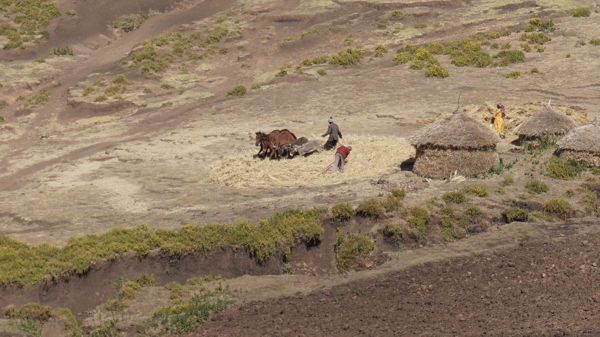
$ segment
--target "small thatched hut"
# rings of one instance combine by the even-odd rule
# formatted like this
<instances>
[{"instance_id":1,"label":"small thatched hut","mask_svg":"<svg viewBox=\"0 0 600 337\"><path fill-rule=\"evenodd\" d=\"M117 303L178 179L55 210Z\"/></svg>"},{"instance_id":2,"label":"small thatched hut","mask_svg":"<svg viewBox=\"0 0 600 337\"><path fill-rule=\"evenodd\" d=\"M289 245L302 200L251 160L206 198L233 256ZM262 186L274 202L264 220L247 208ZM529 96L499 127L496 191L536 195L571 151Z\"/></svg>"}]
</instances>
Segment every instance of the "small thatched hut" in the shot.
<instances>
[{"instance_id":1,"label":"small thatched hut","mask_svg":"<svg viewBox=\"0 0 600 337\"><path fill-rule=\"evenodd\" d=\"M589 166L600 167L600 115L595 117L593 121L589 123L575 128L568 133L561 139L557 142L558 148L557 152L563 157L577 160L584 163Z\"/></svg>"},{"instance_id":2,"label":"small thatched hut","mask_svg":"<svg viewBox=\"0 0 600 337\"><path fill-rule=\"evenodd\" d=\"M553 138L558 138L564 135L576 126L575 122L570 118L553 110L549 104L523 121L522 123L513 130L514 134L518 135L521 142L535 140L545 136L549 136Z\"/></svg>"},{"instance_id":3,"label":"small thatched hut","mask_svg":"<svg viewBox=\"0 0 600 337\"><path fill-rule=\"evenodd\" d=\"M454 171L463 176L472 176L486 172L493 166L499 164L499 158L495 147L499 141L498 135L490 128L479 121L463 113L454 113L443 117L427 127L417 134L410 137L408 142L416 148L416 156L413 171L422 176L437 179L448 178Z\"/></svg>"}]
</instances>

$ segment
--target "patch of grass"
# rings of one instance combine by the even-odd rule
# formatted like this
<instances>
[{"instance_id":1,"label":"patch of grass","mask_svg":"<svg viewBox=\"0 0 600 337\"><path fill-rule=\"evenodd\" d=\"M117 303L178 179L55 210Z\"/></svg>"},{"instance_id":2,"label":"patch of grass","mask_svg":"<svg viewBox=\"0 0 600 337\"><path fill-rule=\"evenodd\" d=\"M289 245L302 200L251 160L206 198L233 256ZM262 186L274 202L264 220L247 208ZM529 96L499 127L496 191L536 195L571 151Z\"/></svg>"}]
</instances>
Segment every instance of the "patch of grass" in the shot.
<instances>
[{"instance_id":1,"label":"patch of grass","mask_svg":"<svg viewBox=\"0 0 600 337\"><path fill-rule=\"evenodd\" d=\"M522 41L526 41L531 44L543 45L547 42L551 41L551 40L550 36L545 33L541 32L534 32L530 33L525 33L521 34L520 39Z\"/></svg>"},{"instance_id":2,"label":"patch of grass","mask_svg":"<svg viewBox=\"0 0 600 337\"><path fill-rule=\"evenodd\" d=\"M125 85L113 85L106 88L105 87L104 94L107 96L113 96L124 93L126 89Z\"/></svg>"},{"instance_id":3,"label":"patch of grass","mask_svg":"<svg viewBox=\"0 0 600 337\"><path fill-rule=\"evenodd\" d=\"M345 43L343 44L348 46L354 43L354 39L353 35L349 35L345 38L344 42Z\"/></svg>"},{"instance_id":4,"label":"patch of grass","mask_svg":"<svg viewBox=\"0 0 600 337\"><path fill-rule=\"evenodd\" d=\"M427 28L427 24L425 23L418 23L413 26L416 29L422 29Z\"/></svg>"},{"instance_id":5,"label":"patch of grass","mask_svg":"<svg viewBox=\"0 0 600 337\"><path fill-rule=\"evenodd\" d=\"M339 296L335 296L332 298L332 302L337 303L341 302L343 301L343 297Z\"/></svg>"},{"instance_id":6,"label":"patch of grass","mask_svg":"<svg viewBox=\"0 0 600 337\"><path fill-rule=\"evenodd\" d=\"M520 77L521 73L520 71L513 71L508 73L504 76L507 78L515 78L515 79L519 77Z\"/></svg>"},{"instance_id":7,"label":"patch of grass","mask_svg":"<svg viewBox=\"0 0 600 337\"><path fill-rule=\"evenodd\" d=\"M543 210L546 215L551 216L555 216L562 219L567 219L570 215L572 211L572 207L570 203L563 199L552 199L548 201L543 205Z\"/></svg>"},{"instance_id":8,"label":"patch of grass","mask_svg":"<svg viewBox=\"0 0 600 337\"><path fill-rule=\"evenodd\" d=\"M75 14L77 14L75 10L69 10L65 12L65 15L69 17L73 17L77 15Z\"/></svg>"},{"instance_id":9,"label":"patch of grass","mask_svg":"<svg viewBox=\"0 0 600 337\"><path fill-rule=\"evenodd\" d=\"M102 102L107 100L108 99L106 95L100 95L96 97L95 97L93 101L94 102Z\"/></svg>"},{"instance_id":10,"label":"patch of grass","mask_svg":"<svg viewBox=\"0 0 600 337\"><path fill-rule=\"evenodd\" d=\"M505 177L501 183L504 186L508 186L513 184L514 182L514 178L510 176L506 176L508 177Z\"/></svg>"},{"instance_id":11,"label":"patch of grass","mask_svg":"<svg viewBox=\"0 0 600 337\"><path fill-rule=\"evenodd\" d=\"M591 10L590 12L589 8L583 7L577 7L572 13L572 17L589 17L591 14Z\"/></svg>"},{"instance_id":12,"label":"patch of grass","mask_svg":"<svg viewBox=\"0 0 600 337\"><path fill-rule=\"evenodd\" d=\"M287 263L283 263L281 266L281 273L284 274L294 274L294 268L291 264Z\"/></svg>"},{"instance_id":13,"label":"patch of grass","mask_svg":"<svg viewBox=\"0 0 600 337\"><path fill-rule=\"evenodd\" d=\"M489 196L489 192L483 187L472 187L474 186L466 188L465 187L464 192L467 194L474 195L480 197L487 197Z\"/></svg>"},{"instance_id":14,"label":"patch of grass","mask_svg":"<svg viewBox=\"0 0 600 337\"><path fill-rule=\"evenodd\" d=\"M581 188L577 190L582 193L579 201L580 205L581 203L587 211L597 216L600 205L599 204L597 194L593 191L590 190L586 188ZM571 192L573 192L572 189Z\"/></svg>"},{"instance_id":15,"label":"patch of grass","mask_svg":"<svg viewBox=\"0 0 600 337\"><path fill-rule=\"evenodd\" d=\"M68 55L73 56L73 51L70 47L66 46L67 47L58 48L54 48L52 49L52 53L53 55L62 56Z\"/></svg>"},{"instance_id":16,"label":"patch of grass","mask_svg":"<svg viewBox=\"0 0 600 337\"><path fill-rule=\"evenodd\" d=\"M396 197L392 194L389 194L386 199L382 202L382 204L386 212L392 212L397 210L401 208L402 207L402 203L401 198Z\"/></svg>"},{"instance_id":17,"label":"patch of grass","mask_svg":"<svg viewBox=\"0 0 600 337\"><path fill-rule=\"evenodd\" d=\"M532 74L538 74L539 72L538 68L532 68L531 71Z\"/></svg>"},{"instance_id":18,"label":"patch of grass","mask_svg":"<svg viewBox=\"0 0 600 337\"><path fill-rule=\"evenodd\" d=\"M519 50L502 50L497 54L493 56L494 59L498 59L498 61L494 62L494 66L507 66L511 64L517 63L521 63L525 61L525 56L523 52Z\"/></svg>"},{"instance_id":19,"label":"patch of grass","mask_svg":"<svg viewBox=\"0 0 600 337\"><path fill-rule=\"evenodd\" d=\"M353 216L354 212L354 210L351 204L347 203L338 203L332 207L332 215L333 219L339 222L342 222L348 220Z\"/></svg>"},{"instance_id":20,"label":"patch of grass","mask_svg":"<svg viewBox=\"0 0 600 337\"><path fill-rule=\"evenodd\" d=\"M589 41L590 44L596 46L600 46L600 39L593 39Z\"/></svg>"},{"instance_id":21,"label":"patch of grass","mask_svg":"<svg viewBox=\"0 0 600 337\"><path fill-rule=\"evenodd\" d=\"M129 85L130 83L126 76L122 74L119 74L112 78L111 82L114 84L125 85Z\"/></svg>"},{"instance_id":22,"label":"patch of grass","mask_svg":"<svg viewBox=\"0 0 600 337\"><path fill-rule=\"evenodd\" d=\"M143 93L145 94L149 94L153 93L153 90L150 88L146 87L143 89Z\"/></svg>"},{"instance_id":23,"label":"patch of grass","mask_svg":"<svg viewBox=\"0 0 600 337\"><path fill-rule=\"evenodd\" d=\"M168 90L174 89L175 87L167 83L162 83L160 87L163 89Z\"/></svg>"},{"instance_id":24,"label":"patch of grass","mask_svg":"<svg viewBox=\"0 0 600 337\"><path fill-rule=\"evenodd\" d=\"M411 215L408 219L409 226L418 230L419 235L418 239L420 243L426 242L426 227L430 220L430 216L426 209L417 206L410 209L410 215Z\"/></svg>"},{"instance_id":25,"label":"patch of grass","mask_svg":"<svg viewBox=\"0 0 600 337\"><path fill-rule=\"evenodd\" d=\"M323 69L318 69L317 72L318 75L322 76L326 76L327 74L327 72Z\"/></svg>"},{"instance_id":26,"label":"patch of grass","mask_svg":"<svg viewBox=\"0 0 600 337\"><path fill-rule=\"evenodd\" d=\"M509 209L508 209L503 212L503 214L506 219L508 223L515 222L525 222L529 221L529 212L528 210L517 207L513 207Z\"/></svg>"},{"instance_id":27,"label":"patch of grass","mask_svg":"<svg viewBox=\"0 0 600 337\"><path fill-rule=\"evenodd\" d=\"M230 304L234 303L229 294L220 287L212 291L204 290L199 294L194 295L188 303L184 305L180 304L163 308L154 313L150 319L145 324L148 328L157 331L164 335L169 334L178 334L186 332L206 321L210 316L226 309Z\"/></svg>"},{"instance_id":28,"label":"patch of grass","mask_svg":"<svg viewBox=\"0 0 600 337\"><path fill-rule=\"evenodd\" d=\"M227 96L235 96L240 97L246 94L247 90L245 86L243 85L237 85L231 89L227 94Z\"/></svg>"},{"instance_id":29,"label":"patch of grass","mask_svg":"<svg viewBox=\"0 0 600 337\"><path fill-rule=\"evenodd\" d=\"M530 52L532 50L531 46L527 43L522 43L521 46L522 50L526 52Z\"/></svg>"},{"instance_id":30,"label":"patch of grass","mask_svg":"<svg viewBox=\"0 0 600 337\"><path fill-rule=\"evenodd\" d=\"M498 188L494 191L497 191L495 192L502 195L506 194L506 190L503 188Z\"/></svg>"},{"instance_id":31,"label":"patch of grass","mask_svg":"<svg viewBox=\"0 0 600 337\"><path fill-rule=\"evenodd\" d=\"M403 15L403 13L399 10L393 10L390 15L391 18L397 19L402 17Z\"/></svg>"},{"instance_id":32,"label":"patch of grass","mask_svg":"<svg viewBox=\"0 0 600 337\"><path fill-rule=\"evenodd\" d=\"M396 54L393 60L396 65L404 64L412 60L413 59L412 55L408 55L401 52L400 52Z\"/></svg>"},{"instance_id":33,"label":"patch of grass","mask_svg":"<svg viewBox=\"0 0 600 337\"><path fill-rule=\"evenodd\" d=\"M89 94L94 92L95 91L94 87L90 86L86 86L83 93L83 96L88 96Z\"/></svg>"},{"instance_id":34,"label":"patch of grass","mask_svg":"<svg viewBox=\"0 0 600 337\"><path fill-rule=\"evenodd\" d=\"M257 90L255 89L259 89L262 87L258 84L253 84L251 87L251 89Z\"/></svg>"},{"instance_id":35,"label":"patch of grass","mask_svg":"<svg viewBox=\"0 0 600 337\"><path fill-rule=\"evenodd\" d=\"M362 296L366 295L366 291L365 291L362 289L357 289L359 290L355 290L357 291L355 292L357 296Z\"/></svg>"},{"instance_id":36,"label":"patch of grass","mask_svg":"<svg viewBox=\"0 0 600 337\"><path fill-rule=\"evenodd\" d=\"M8 318L19 326L20 330L31 334L35 336L41 336L41 330L42 324L53 318L59 318L64 321L66 330L66 332L72 336L83 336L83 331L81 326L69 309L63 308L57 308L53 309L48 306L36 302L32 302L23 305L19 308L13 305L3 308L4 317Z\"/></svg>"},{"instance_id":37,"label":"patch of grass","mask_svg":"<svg viewBox=\"0 0 600 337\"><path fill-rule=\"evenodd\" d=\"M8 102L5 100L0 100L0 109L2 109L8 106L9 106Z\"/></svg>"},{"instance_id":38,"label":"patch of grass","mask_svg":"<svg viewBox=\"0 0 600 337\"><path fill-rule=\"evenodd\" d=\"M567 277L570 277L575 276L579 274L576 270L568 269L566 269L564 273Z\"/></svg>"},{"instance_id":39,"label":"patch of grass","mask_svg":"<svg viewBox=\"0 0 600 337\"><path fill-rule=\"evenodd\" d=\"M353 49L349 48L343 51L338 52L338 54L331 57L329 64L346 67L348 66L360 64L362 62L363 54L364 53L361 47L357 47Z\"/></svg>"},{"instance_id":40,"label":"patch of grass","mask_svg":"<svg viewBox=\"0 0 600 337\"><path fill-rule=\"evenodd\" d=\"M363 202L357 206L356 210L356 214L360 216L367 217L371 218L371 220L376 221L385 215L385 210L381 202L375 198L371 198Z\"/></svg>"},{"instance_id":41,"label":"patch of grass","mask_svg":"<svg viewBox=\"0 0 600 337\"><path fill-rule=\"evenodd\" d=\"M156 11L149 11L148 13L131 15L124 17L118 19L113 22L113 27L119 29L127 33L139 29L142 23L146 21L150 16L154 14L160 13Z\"/></svg>"},{"instance_id":42,"label":"patch of grass","mask_svg":"<svg viewBox=\"0 0 600 337\"><path fill-rule=\"evenodd\" d=\"M71 237L65 246L60 248L46 244L30 247L6 236L0 235L0 247L2 247L2 264L0 264L0 285L23 285L44 280L50 282L57 279L65 279L86 273L95 261L112 258L133 250L136 245L146 244L150 250L159 249L168 256L177 257L197 252L206 256L213 251L228 247L235 249L243 249L259 263L268 259L278 247L283 247L289 256L291 248L298 239L309 242L318 238L324 232L319 218L325 211L319 207L308 211L292 210L278 213L256 225L243 221L230 225L209 224L204 226L184 226L179 231L159 230L149 233L147 225L141 225L135 228L125 229L114 229L102 235L90 235L79 237Z\"/></svg>"},{"instance_id":43,"label":"patch of grass","mask_svg":"<svg viewBox=\"0 0 600 337\"><path fill-rule=\"evenodd\" d=\"M442 198L446 203L450 203L461 204L465 202L466 202L466 195L464 191L454 191L452 192L447 192L443 194Z\"/></svg>"},{"instance_id":44,"label":"patch of grass","mask_svg":"<svg viewBox=\"0 0 600 337\"><path fill-rule=\"evenodd\" d=\"M342 273L346 271L361 260L369 257L375 248L375 245L373 241L369 236L360 234L353 234L345 235L338 233L334 247L336 253L337 261L336 265L339 272Z\"/></svg>"},{"instance_id":45,"label":"patch of grass","mask_svg":"<svg viewBox=\"0 0 600 337\"><path fill-rule=\"evenodd\" d=\"M549 191L549 190L548 186L544 183L538 180L532 180L528 182L527 182L525 186L525 187L530 194L539 194L544 193Z\"/></svg>"},{"instance_id":46,"label":"patch of grass","mask_svg":"<svg viewBox=\"0 0 600 337\"><path fill-rule=\"evenodd\" d=\"M567 159L560 157L556 156L552 156L546 166L547 171L549 176L554 179L565 180L572 180L580 176L585 169L583 165L577 161L572 159Z\"/></svg>"},{"instance_id":47,"label":"patch of grass","mask_svg":"<svg viewBox=\"0 0 600 337\"><path fill-rule=\"evenodd\" d=\"M25 106L36 105L45 105L49 99L50 95L50 91L47 89L45 89L30 97L25 104Z\"/></svg>"}]
</instances>

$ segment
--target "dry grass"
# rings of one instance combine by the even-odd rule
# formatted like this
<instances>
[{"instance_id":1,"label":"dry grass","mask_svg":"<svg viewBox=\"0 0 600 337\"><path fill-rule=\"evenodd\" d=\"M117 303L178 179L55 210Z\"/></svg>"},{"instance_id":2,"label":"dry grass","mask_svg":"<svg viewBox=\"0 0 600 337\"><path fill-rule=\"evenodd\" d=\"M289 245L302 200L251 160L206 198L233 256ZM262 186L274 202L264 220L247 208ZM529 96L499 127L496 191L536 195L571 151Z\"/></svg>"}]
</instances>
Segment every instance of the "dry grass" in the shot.
<instances>
[{"instance_id":1,"label":"dry grass","mask_svg":"<svg viewBox=\"0 0 600 337\"><path fill-rule=\"evenodd\" d=\"M374 177L389 173L399 169L400 163L414 155L414 150L405 139L396 137L381 137L357 135L347 135L340 141L345 146L351 145L353 149L347 160L344 173L331 174L329 170L323 174L323 170L334 161L334 151L324 151L303 157L298 157L288 160L262 160L253 158L254 150L216 164L212 167L211 180L219 184L241 188L250 187L315 186L320 186L339 183L344 181Z\"/></svg>"}]
</instances>

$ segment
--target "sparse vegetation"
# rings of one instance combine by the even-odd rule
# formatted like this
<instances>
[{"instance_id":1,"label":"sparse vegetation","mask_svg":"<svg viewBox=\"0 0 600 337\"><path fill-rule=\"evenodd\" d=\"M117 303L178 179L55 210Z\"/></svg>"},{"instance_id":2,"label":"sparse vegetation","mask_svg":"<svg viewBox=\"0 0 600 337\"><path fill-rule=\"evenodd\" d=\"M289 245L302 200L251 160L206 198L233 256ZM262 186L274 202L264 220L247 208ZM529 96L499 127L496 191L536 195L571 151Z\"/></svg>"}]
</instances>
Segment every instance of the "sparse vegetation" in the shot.
<instances>
[{"instance_id":1,"label":"sparse vegetation","mask_svg":"<svg viewBox=\"0 0 600 337\"><path fill-rule=\"evenodd\" d=\"M520 77L521 73L520 71L513 71L508 73L504 76L507 78L516 78Z\"/></svg>"},{"instance_id":2,"label":"sparse vegetation","mask_svg":"<svg viewBox=\"0 0 600 337\"><path fill-rule=\"evenodd\" d=\"M129 85L130 83L125 75L121 74L119 74L114 77L113 77L111 81L113 84L124 85Z\"/></svg>"},{"instance_id":3,"label":"sparse vegetation","mask_svg":"<svg viewBox=\"0 0 600 337\"><path fill-rule=\"evenodd\" d=\"M418 233L418 242L426 242L426 227L429 222L430 216L426 209L417 206L410 209L410 215L412 215L408 218L408 222L411 227L417 229Z\"/></svg>"},{"instance_id":4,"label":"sparse vegetation","mask_svg":"<svg viewBox=\"0 0 600 337\"><path fill-rule=\"evenodd\" d=\"M600 46L600 39L593 39L588 42L592 45L596 46Z\"/></svg>"},{"instance_id":5,"label":"sparse vegetation","mask_svg":"<svg viewBox=\"0 0 600 337\"><path fill-rule=\"evenodd\" d=\"M480 197L487 197L489 196L489 192L483 187L472 187L474 186L466 188L465 188L464 192L467 194L474 195Z\"/></svg>"},{"instance_id":6,"label":"sparse vegetation","mask_svg":"<svg viewBox=\"0 0 600 337\"><path fill-rule=\"evenodd\" d=\"M317 69L317 74L321 76L326 76L327 74L327 72L323 69L319 69L318 71Z\"/></svg>"},{"instance_id":7,"label":"sparse vegetation","mask_svg":"<svg viewBox=\"0 0 600 337\"><path fill-rule=\"evenodd\" d=\"M262 87L258 84L253 84L251 87L251 89L257 90L255 89L259 89Z\"/></svg>"},{"instance_id":8,"label":"sparse vegetation","mask_svg":"<svg viewBox=\"0 0 600 337\"><path fill-rule=\"evenodd\" d=\"M565 219L569 217L572 211L572 207L570 203L563 199L552 199L548 201L543 205L543 210L546 215L551 216L555 216L562 219Z\"/></svg>"},{"instance_id":9,"label":"sparse vegetation","mask_svg":"<svg viewBox=\"0 0 600 337\"><path fill-rule=\"evenodd\" d=\"M536 74L540 72L539 71L538 68L532 68L531 71L532 74Z\"/></svg>"},{"instance_id":10,"label":"sparse vegetation","mask_svg":"<svg viewBox=\"0 0 600 337\"><path fill-rule=\"evenodd\" d=\"M283 67L279 70L279 72L274 76L278 77L282 77L287 75L288 73L287 68Z\"/></svg>"},{"instance_id":11,"label":"sparse vegetation","mask_svg":"<svg viewBox=\"0 0 600 337\"><path fill-rule=\"evenodd\" d=\"M47 102L50 96L50 91L47 89L45 89L30 97L25 104L25 106L38 105L45 105Z\"/></svg>"},{"instance_id":12,"label":"sparse vegetation","mask_svg":"<svg viewBox=\"0 0 600 337\"><path fill-rule=\"evenodd\" d=\"M240 97L246 94L247 90L245 86L243 85L237 85L231 89L227 94L227 96L235 96Z\"/></svg>"},{"instance_id":13,"label":"sparse vegetation","mask_svg":"<svg viewBox=\"0 0 600 337\"><path fill-rule=\"evenodd\" d=\"M294 274L294 267L289 263L283 263L281 267L281 273L284 274Z\"/></svg>"},{"instance_id":14,"label":"sparse vegetation","mask_svg":"<svg viewBox=\"0 0 600 337\"><path fill-rule=\"evenodd\" d=\"M8 102L5 100L0 100L0 109L2 109L8 106L9 106Z\"/></svg>"},{"instance_id":15,"label":"sparse vegetation","mask_svg":"<svg viewBox=\"0 0 600 337\"><path fill-rule=\"evenodd\" d=\"M332 215L333 219L339 222L342 222L347 220L351 218L354 213L354 210L352 206L348 203L338 203L332 207Z\"/></svg>"},{"instance_id":16,"label":"sparse vegetation","mask_svg":"<svg viewBox=\"0 0 600 337\"><path fill-rule=\"evenodd\" d=\"M384 45L378 45L375 49L374 53L374 57L383 57L384 55L385 54L389 52L388 48Z\"/></svg>"},{"instance_id":17,"label":"sparse vegetation","mask_svg":"<svg viewBox=\"0 0 600 337\"><path fill-rule=\"evenodd\" d=\"M393 10L390 15L391 17L392 18L397 19L402 17L403 15L403 13L399 10Z\"/></svg>"},{"instance_id":18,"label":"sparse vegetation","mask_svg":"<svg viewBox=\"0 0 600 337\"><path fill-rule=\"evenodd\" d=\"M427 28L427 24L425 23L418 23L413 26L416 29L420 29Z\"/></svg>"},{"instance_id":19,"label":"sparse vegetation","mask_svg":"<svg viewBox=\"0 0 600 337\"><path fill-rule=\"evenodd\" d=\"M445 68L439 65L435 64L428 66L425 74L426 74L427 77L440 77L445 78L450 76L450 75L449 71Z\"/></svg>"},{"instance_id":20,"label":"sparse vegetation","mask_svg":"<svg viewBox=\"0 0 600 337\"><path fill-rule=\"evenodd\" d=\"M391 239L396 245L400 245L402 241L403 237L403 229L397 224L393 224L395 223L387 222L383 230L383 235Z\"/></svg>"},{"instance_id":21,"label":"sparse vegetation","mask_svg":"<svg viewBox=\"0 0 600 337\"><path fill-rule=\"evenodd\" d=\"M103 95L101 95L96 97L95 97L93 101L94 102L102 102L107 100L108 99L107 96Z\"/></svg>"},{"instance_id":22,"label":"sparse vegetation","mask_svg":"<svg viewBox=\"0 0 600 337\"><path fill-rule=\"evenodd\" d=\"M531 180L526 183L525 187L530 194L539 194L543 193L548 192L549 188L546 184L538 180Z\"/></svg>"},{"instance_id":23,"label":"sparse vegetation","mask_svg":"<svg viewBox=\"0 0 600 337\"><path fill-rule=\"evenodd\" d=\"M121 30L127 33L138 29L144 21L145 21L152 15L160 13L156 11L150 11L147 13L136 15L131 15L115 20L113 24L113 27Z\"/></svg>"}]
</instances>

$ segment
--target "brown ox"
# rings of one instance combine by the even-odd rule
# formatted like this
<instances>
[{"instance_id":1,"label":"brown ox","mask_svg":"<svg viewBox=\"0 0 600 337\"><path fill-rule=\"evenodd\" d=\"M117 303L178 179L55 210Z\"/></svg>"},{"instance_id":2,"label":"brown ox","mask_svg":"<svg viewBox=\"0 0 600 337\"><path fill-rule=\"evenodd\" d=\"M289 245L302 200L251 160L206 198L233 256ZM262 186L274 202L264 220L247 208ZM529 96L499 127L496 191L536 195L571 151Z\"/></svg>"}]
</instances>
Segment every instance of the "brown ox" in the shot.
<instances>
[{"instance_id":1,"label":"brown ox","mask_svg":"<svg viewBox=\"0 0 600 337\"><path fill-rule=\"evenodd\" d=\"M270 152L270 159L277 158L277 150L280 145L289 143L295 140L297 138L293 133L286 129L280 130L274 130L268 135L262 132L256 132L256 141L255 145L258 146L260 143L261 149L259 150L258 157L264 151L263 155L266 155L269 150Z\"/></svg>"}]
</instances>

